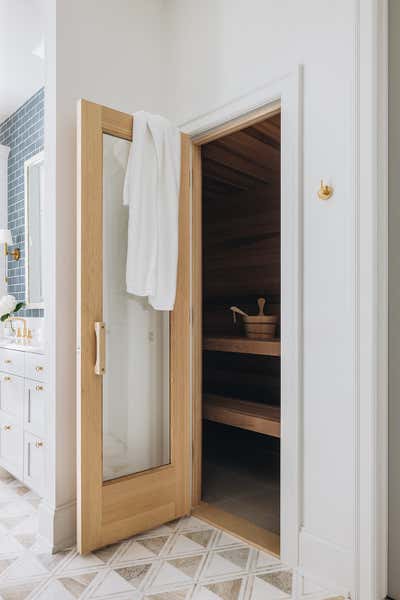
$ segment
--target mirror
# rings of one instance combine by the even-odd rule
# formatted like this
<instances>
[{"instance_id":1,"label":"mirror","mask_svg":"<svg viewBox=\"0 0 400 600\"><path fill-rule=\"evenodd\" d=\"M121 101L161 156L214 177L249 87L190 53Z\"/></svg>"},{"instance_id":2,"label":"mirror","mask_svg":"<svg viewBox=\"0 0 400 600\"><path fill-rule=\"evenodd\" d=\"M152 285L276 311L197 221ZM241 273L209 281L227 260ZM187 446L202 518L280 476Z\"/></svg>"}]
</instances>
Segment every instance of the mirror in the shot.
<instances>
[{"instance_id":1,"label":"mirror","mask_svg":"<svg viewBox=\"0 0 400 600\"><path fill-rule=\"evenodd\" d=\"M43 205L44 195L43 191L44 187L44 153L40 152L29 159L25 162L24 167L25 207L25 300L27 308L43 308L44 304L43 292L42 269L43 245L43 220L44 216Z\"/></svg>"}]
</instances>

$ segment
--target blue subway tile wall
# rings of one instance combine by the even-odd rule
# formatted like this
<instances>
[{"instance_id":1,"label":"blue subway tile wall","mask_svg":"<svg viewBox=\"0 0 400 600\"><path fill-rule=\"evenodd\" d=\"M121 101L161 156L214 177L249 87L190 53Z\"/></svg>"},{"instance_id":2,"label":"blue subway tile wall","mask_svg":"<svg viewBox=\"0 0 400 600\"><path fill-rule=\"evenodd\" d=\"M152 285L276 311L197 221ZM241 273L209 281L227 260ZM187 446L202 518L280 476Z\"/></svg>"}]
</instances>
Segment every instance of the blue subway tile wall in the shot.
<instances>
[{"instance_id":1,"label":"blue subway tile wall","mask_svg":"<svg viewBox=\"0 0 400 600\"><path fill-rule=\"evenodd\" d=\"M0 125L0 144L10 147L8 163L8 226L12 233L15 246L21 249L21 258L18 262L8 257L8 293L14 295L18 301L25 301L25 255L24 222L25 217L24 206L24 162L44 148L44 88L37 92ZM43 317L45 312L41 309L25 309L19 313L28 317Z\"/></svg>"}]
</instances>

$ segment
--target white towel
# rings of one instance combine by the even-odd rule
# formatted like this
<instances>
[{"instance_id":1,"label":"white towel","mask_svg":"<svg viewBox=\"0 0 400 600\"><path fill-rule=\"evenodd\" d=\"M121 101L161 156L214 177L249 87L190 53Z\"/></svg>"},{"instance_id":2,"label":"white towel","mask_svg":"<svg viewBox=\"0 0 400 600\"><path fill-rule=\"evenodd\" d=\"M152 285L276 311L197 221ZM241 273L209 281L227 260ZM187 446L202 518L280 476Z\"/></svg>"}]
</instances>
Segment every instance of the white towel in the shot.
<instances>
[{"instance_id":1,"label":"white towel","mask_svg":"<svg viewBox=\"0 0 400 600\"><path fill-rule=\"evenodd\" d=\"M178 256L178 231L181 141L179 130L163 117L140 111L134 114L133 135L124 184L123 203L129 207L128 246L127 254L126 281L128 293L140 296L148 296L149 302L156 310L173 310L175 300Z\"/></svg>"}]
</instances>

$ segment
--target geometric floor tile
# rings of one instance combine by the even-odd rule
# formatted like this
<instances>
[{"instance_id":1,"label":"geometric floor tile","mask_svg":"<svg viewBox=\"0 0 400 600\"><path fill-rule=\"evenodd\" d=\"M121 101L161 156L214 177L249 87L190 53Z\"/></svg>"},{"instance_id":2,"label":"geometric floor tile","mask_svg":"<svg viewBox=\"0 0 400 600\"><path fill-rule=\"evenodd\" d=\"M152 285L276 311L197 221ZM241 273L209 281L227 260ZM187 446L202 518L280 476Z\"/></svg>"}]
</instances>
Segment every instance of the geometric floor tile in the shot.
<instances>
[{"instance_id":1,"label":"geometric floor tile","mask_svg":"<svg viewBox=\"0 0 400 600\"><path fill-rule=\"evenodd\" d=\"M148 548L144 545L142 539L140 542L135 540L129 545L128 545L121 555L119 555L117 563L124 561L134 562L146 559L149 560L156 558L157 554Z\"/></svg>"},{"instance_id":2,"label":"geometric floor tile","mask_svg":"<svg viewBox=\"0 0 400 600\"><path fill-rule=\"evenodd\" d=\"M92 553L98 558L105 563L109 563L116 553L121 547L121 545L116 543L116 544L109 545Z\"/></svg>"},{"instance_id":3,"label":"geometric floor tile","mask_svg":"<svg viewBox=\"0 0 400 600\"><path fill-rule=\"evenodd\" d=\"M38 524L36 515L31 515L26 518L22 519L17 525L13 527L12 531L14 535L19 534L29 534L36 533Z\"/></svg>"},{"instance_id":4,"label":"geometric floor tile","mask_svg":"<svg viewBox=\"0 0 400 600\"><path fill-rule=\"evenodd\" d=\"M79 569L87 569L91 567L96 568L104 565L104 562L99 558L93 554L86 555L82 555L76 554L73 559L69 561L64 569L66 573L74 572Z\"/></svg>"},{"instance_id":5,"label":"geometric floor tile","mask_svg":"<svg viewBox=\"0 0 400 600\"><path fill-rule=\"evenodd\" d=\"M36 581L32 582L28 582L6 586L0 586L0 597L4 600L25 600L34 590L38 588L41 582Z\"/></svg>"},{"instance_id":6,"label":"geometric floor tile","mask_svg":"<svg viewBox=\"0 0 400 600\"><path fill-rule=\"evenodd\" d=\"M186 600L188 597L188 595L192 588L185 588L183 589L176 589L172 591L163 592L149 595L145 594L144 600Z\"/></svg>"},{"instance_id":7,"label":"geometric floor tile","mask_svg":"<svg viewBox=\"0 0 400 600\"><path fill-rule=\"evenodd\" d=\"M250 552L250 548L243 546L245 547L234 548L219 552L219 555L226 559L237 566L242 570L246 569Z\"/></svg>"},{"instance_id":8,"label":"geometric floor tile","mask_svg":"<svg viewBox=\"0 0 400 600\"><path fill-rule=\"evenodd\" d=\"M188 556L171 559L167 561L168 563L184 573L186 575L194 579L204 558L204 555L198 555L196 556Z\"/></svg>"},{"instance_id":9,"label":"geometric floor tile","mask_svg":"<svg viewBox=\"0 0 400 600\"><path fill-rule=\"evenodd\" d=\"M250 597L250 600L275 600L287 598L290 598L290 595L281 590L278 589L270 584L261 577L260 576L256 576L253 581L253 585Z\"/></svg>"},{"instance_id":10,"label":"geometric floor tile","mask_svg":"<svg viewBox=\"0 0 400 600\"><path fill-rule=\"evenodd\" d=\"M167 586L187 583L191 583L192 581L191 577L183 572L184 571L176 567L168 561L162 563L161 568L158 573L151 585L150 591L156 590L156 588L166 587Z\"/></svg>"},{"instance_id":11,"label":"geometric floor tile","mask_svg":"<svg viewBox=\"0 0 400 600\"><path fill-rule=\"evenodd\" d=\"M204 548L208 547L210 541L216 532L210 528L209 530L205 530L192 532L187 532L184 536L188 539Z\"/></svg>"},{"instance_id":12,"label":"geometric floor tile","mask_svg":"<svg viewBox=\"0 0 400 600\"><path fill-rule=\"evenodd\" d=\"M7 568L2 577L2 582L11 579L19 579L32 577L36 577L42 575L47 575L48 573L47 569L42 565L32 553L25 552Z\"/></svg>"},{"instance_id":13,"label":"geometric floor tile","mask_svg":"<svg viewBox=\"0 0 400 600\"><path fill-rule=\"evenodd\" d=\"M18 495L24 495L30 492L30 489L24 486L18 486L16 489L17 496Z\"/></svg>"},{"instance_id":14,"label":"geometric floor tile","mask_svg":"<svg viewBox=\"0 0 400 600\"><path fill-rule=\"evenodd\" d=\"M288 570L283 570L281 571L270 572L262 575L258 575L259 578L277 588L289 596L291 596L292 592L292 572Z\"/></svg>"},{"instance_id":15,"label":"geometric floor tile","mask_svg":"<svg viewBox=\"0 0 400 600\"><path fill-rule=\"evenodd\" d=\"M21 517L19 516L6 516L0 518L0 524L4 526L7 530L10 530L21 523Z\"/></svg>"},{"instance_id":16,"label":"geometric floor tile","mask_svg":"<svg viewBox=\"0 0 400 600\"><path fill-rule=\"evenodd\" d=\"M118 543L100 549L86 555L79 555L75 548L54 554L49 553L43 540L37 536L38 518L36 513L41 499L19 482L0 471L0 600L283 600L292 598L292 574L280 560L245 543L239 539L192 516L180 519ZM342 600L344 599L307 584L304 600Z\"/></svg>"},{"instance_id":17,"label":"geometric floor tile","mask_svg":"<svg viewBox=\"0 0 400 600\"><path fill-rule=\"evenodd\" d=\"M207 585L206 589L212 592L219 598L223 600L238 600L243 581L242 579L236 579L232 580L219 582Z\"/></svg>"},{"instance_id":18,"label":"geometric floor tile","mask_svg":"<svg viewBox=\"0 0 400 600\"><path fill-rule=\"evenodd\" d=\"M150 530L139 536L135 536L138 538L149 537L153 537L166 535L169 536L175 531L176 527L176 523L172 523L167 525L163 525L154 529Z\"/></svg>"},{"instance_id":19,"label":"geometric floor tile","mask_svg":"<svg viewBox=\"0 0 400 600\"><path fill-rule=\"evenodd\" d=\"M221 532L214 546L220 548L218 547L230 546L238 543L238 539L230 535L225 532Z\"/></svg>"},{"instance_id":20,"label":"geometric floor tile","mask_svg":"<svg viewBox=\"0 0 400 600\"><path fill-rule=\"evenodd\" d=\"M147 564L143 564L125 567L117 568L116 567L115 572L129 582L133 587L138 588L143 580L146 576L148 572L152 565L151 563Z\"/></svg>"},{"instance_id":21,"label":"geometric floor tile","mask_svg":"<svg viewBox=\"0 0 400 600\"><path fill-rule=\"evenodd\" d=\"M259 551L261 552L258 553L256 564L256 569L262 568L264 569L268 567L275 568L277 568L282 565L281 561L277 558L264 552Z\"/></svg>"},{"instance_id":22,"label":"geometric floor tile","mask_svg":"<svg viewBox=\"0 0 400 600\"><path fill-rule=\"evenodd\" d=\"M203 531L197 531L178 534L168 554L190 553L202 551L206 548L211 538L214 534L214 531L210 530Z\"/></svg>"},{"instance_id":23,"label":"geometric floor tile","mask_svg":"<svg viewBox=\"0 0 400 600\"><path fill-rule=\"evenodd\" d=\"M35 543L36 539L36 533L34 532L32 533L18 534L14 535L14 537L20 544L26 548L29 548Z\"/></svg>"},{"instance_id":24,"label":"geometric floor tile","mask_svg":"<svg viewBox=\"0 0 400 600\"><path fill-rule=\"evenodd\" d=\"M209 529L210 527L208 524L195 517L189 516L191 517L186 517L182 519L181 518L181 522L179 526L179 531L187 531L185 530L191 531Z\"/></svg>"},{"instance_id":25,"label":"geometric floor tile","mask_svg":"<svg viewBox=\"0 0 400 600\"><path fill-rule=\"evenodd\" d=\"M244 567L243 565L247 559L245 553L250 551L245 547L229 551L219 551L212 554L211 555L203 573L203 577L211 578L233 574L238 574L244 571ZM238 549L241 554L235 554L233 557L229 552L238 552Z\"/></svg>"},{"instance_id":26,"label":"geometric floor tile","mask_svg":"<svg viewBox=\"0 0 400 600\"><path fill-rule=\"evenodd\" d=\"M56 554L38 553L35 555L38 561L46 568L49 573L53 572L60 564L70 554L69 550L64 552L60 552Z\"/></svg>"},{"instance_id":27,"label":"geometric floor tile","mask_svg":"<svg viewBox=\"0 0 400 600\"><path fill-rule=\"evenodd\" d=\"M22 545L10 534L0 534L0 557L5 557L14 554L19 555L24 549Z\"/></svg>"},{"instance_id":28,"label":"geometric floor tile","mask_svg":"<svg viewBox=\"0 0 400 600\"><path fill-rule=\"evenodd\" d=\"M0 560L0 576L12 563L17 558L12 558L8 559L4 559Z\"/></svg>"},{"instance_id":29,"label":"geometric floor tile","mask_svg":"<svg viewBox=\"0 0 400 600\"><path fill-rule=\"evenodd\" d=\"M81 574L75 575L68 577L60 577L59 581L63 586L67 590L71 593L74 598L79 598L87 587L91 582L96 575L96 573L87 573L85 574Z\"/></svg>"},{"instance_id":30,"label":"geometric floor tile","mask_svg":"<svg viewBox=\"0 0 400 600\"><path fill-rule=\"evenodd\" d=\"M41 590L39 594L35 596L35 600L75 600L75 596L68 591L62 584L59 580L53 580L48 582L46 586Z\"/></svg>"},{"instance_id":31,"label":"geometric floor tile","mask_svg":"<svg viewBox=\"0 0 400 600\"><path fill-rule=\"evenodd\" d=\"M126 592L133 591L133 589L129 582L124 578L119 575L114 571L110 571L103 580L100 584L94 591L91 597L96 598L102 598L108 595Z\"/></svg>"},{"instance_id":32,"label":"geometric floor tile","mask_svg":"<svg viewBox=\"0 0 400 600\"><path fill-rule=\"evenodd\" d=\"M141 539L138 543L149 551L155 555L159 555L168 540L168 536L157 536L159 537Z\"/></svg>"},{"instance_id":33,"label":"geometric floor tile","mask_svg":"<svg viewBox=\"0 0 400 600\"><path fill-rule=\"evenodd\" d=\"M215 593L203 586L199 586L195 591L193 595L193 600L221 600L221 597L215 594Z\"/></svg>"}]
</instances>

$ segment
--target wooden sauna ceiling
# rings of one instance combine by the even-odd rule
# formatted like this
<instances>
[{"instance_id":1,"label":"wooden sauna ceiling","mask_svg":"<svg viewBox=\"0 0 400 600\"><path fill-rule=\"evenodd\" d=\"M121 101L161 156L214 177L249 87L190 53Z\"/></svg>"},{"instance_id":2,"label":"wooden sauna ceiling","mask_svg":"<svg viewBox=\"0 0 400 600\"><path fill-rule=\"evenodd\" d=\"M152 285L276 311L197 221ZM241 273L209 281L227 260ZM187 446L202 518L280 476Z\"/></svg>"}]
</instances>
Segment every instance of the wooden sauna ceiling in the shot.
<instances>
[{"instance_id":1,"label":"wooden sauna ceiling","mask_svg":"<svg viewBox=\"0 0 400 600\"><path fill-rule=\"evenodd\" d=\"M280 113L247 128L231 134L202 146L202 159L203 193L205 197L215 197L221 194L246 192L267 185L273 187L279 187L280 179Z\"/></svg>"}]
</instances>

